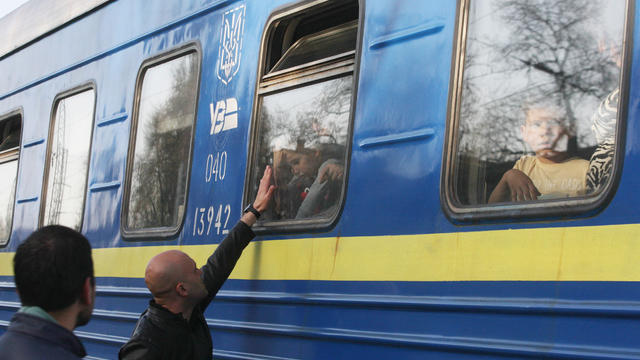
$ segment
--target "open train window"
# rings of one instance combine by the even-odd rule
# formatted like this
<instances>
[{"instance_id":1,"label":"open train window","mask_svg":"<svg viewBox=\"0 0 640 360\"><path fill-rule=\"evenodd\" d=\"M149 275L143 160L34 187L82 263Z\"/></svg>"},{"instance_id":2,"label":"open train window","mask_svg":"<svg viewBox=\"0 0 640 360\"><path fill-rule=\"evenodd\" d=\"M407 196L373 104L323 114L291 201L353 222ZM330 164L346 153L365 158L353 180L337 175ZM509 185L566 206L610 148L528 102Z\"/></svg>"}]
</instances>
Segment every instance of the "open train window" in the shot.
<instances>
[{"instance_id":1,"label":"open train window","mask_svg":"<svg viewBox=\"0 0 640 360\"><path fill-rule=\"evenodd\" d=\"M468 0L462 2L459 13L457 64L453 78L445 173L443 180L447 209L454 218L469 219L484 217L547 215L564 215L593 209L605 201L618 169L624 117L622 103L626 92L624 78L626 0Z\"/></svg>"},{"instance_id":2,"label":"open train window","mask_svg":"<svg viewBox=\"0 0 640 360\"><path fill-rule=\"evenodd\" d=\"M354 96L354 74L358 28L359 9L357 1L317 1L288 9L273 17L267 26L263 42L260 76L257 89L247 187L244 201L255 198L260 178L266 166L270 165L274 171L274 181L277 187L271 207L265 211L257 227L303 229L326 226L336 218L344 197L350 138L352 103Z\"/></svg>"},{"instance_id":3,"label":"open train window","mask_svg":"<svg viewBox=\"0 0 640 360\"><path fill-rule=\"evenodd\" d=\"M127 236L170 236L177 233L183 221L186 203L198 90L200 59L198 51L192 46L150 60L143 64L139 73L134 108L122 219L123 233Z\"/></svg>"},{"instance_id":4,"label":"open train window","mask_svg":"<svg viewBox=\"0 0 640 360\"><path fill-rule=\"evenodd\" d=\"M61 224L79 231L82 227L86 190L95 107L95 89L87 87L60 95L54 104L48 142L48 153L45 169L40 221L40 225Z\"/></svg>"},{"instance_id":5,"label":"open train window","mask_svg":"<svg viewBox=\"0 0 640 360\"><path fill-rule=\"evenodd\" d=\"M0 246L6 245L9 239L11 232L17 178L19 153L20 145L22 122L20 114L13 114L0 119L0 187L4 191L0 191Z\"/></svg>"}]
</instances>

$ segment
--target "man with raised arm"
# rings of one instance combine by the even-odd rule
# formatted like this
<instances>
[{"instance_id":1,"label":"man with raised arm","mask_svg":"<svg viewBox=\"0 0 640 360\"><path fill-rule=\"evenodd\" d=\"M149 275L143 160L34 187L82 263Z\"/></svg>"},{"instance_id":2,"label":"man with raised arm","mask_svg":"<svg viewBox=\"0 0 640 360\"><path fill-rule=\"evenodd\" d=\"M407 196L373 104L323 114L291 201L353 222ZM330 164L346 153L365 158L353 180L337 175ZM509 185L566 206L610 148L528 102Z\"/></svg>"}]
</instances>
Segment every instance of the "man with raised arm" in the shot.
<instances>
[{"instance_id":1,"label":"man with raised arm","mask_svg":"<svg viewBox=\"0 0 640 360\"><path fill-rule=\"evenodd\" d=\"M232 271L243 250L255 236L251 228L270 201L276 186L271 184L272 168L268 166L265 170L254 202L247 207L240 220L220 244L201 269L197 268L195 261L186 254L177 250L171 250L158 254L149 261L145 271L145 282L153 297L148 307L139 318L130 340L120 349L119 358L128 360L133 359L212 359L213 346L208 326L203 313Z\"/></svg>"}]
</instances>

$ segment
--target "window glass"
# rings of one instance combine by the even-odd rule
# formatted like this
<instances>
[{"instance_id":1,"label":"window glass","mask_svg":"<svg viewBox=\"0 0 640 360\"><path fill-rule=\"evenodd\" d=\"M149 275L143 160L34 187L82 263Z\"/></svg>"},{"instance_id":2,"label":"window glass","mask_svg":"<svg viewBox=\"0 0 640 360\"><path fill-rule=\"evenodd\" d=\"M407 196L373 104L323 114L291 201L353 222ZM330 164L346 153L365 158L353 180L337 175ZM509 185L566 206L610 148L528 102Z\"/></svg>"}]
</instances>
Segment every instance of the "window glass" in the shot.
<instances>
[{"instance_id":1,"label":"window glass","mask_svg":"<svg viewBox=\"0 0 640 360\"><path fill-rule=\"evenodd\" d=\"M625 11L625 0L470 0L462 66L462 81L458 88L457 119L457 134L454 144L452 188L456 204L467 205L574 198L600 193L610 179L614 162Z\"/></svg>"},{"instance_id":2,"label":"window glass","mask_svg":"<svg viewBox=\"0 0 640 360\"><path fill-rule=\"evenodd\" d=\"M5 190L0 192L0 245L5 245L9 239L11 232L18 166L20 136L21 134L21 120L20 116L13 116L4 120L0 120L0 188Z\"/></svg>"},{"instance_id":3,"label":"window glass","mask_svg":"<svg viewBox=\"0 0 640 360\"><path fill-rule=\"evenodd\" d=\"M0 187L3 189L7 189L10 191L4 191L0 192L0 245L4 245L8 241L11 231L15 191L16 186L18 163L17 159L8 162L0 163Z\"/></svg>"},{"instance_id":4,"label":"window glass","mask_svg":"<svg viewBox=\"0 0 640 360\"><path fill-rule=\"evenodd\" d=\"M0 152L5 152L9 150L15 149L19 147L20 139L21 127L21 123L20 116L14 116L4 120L0 121Z\"/></svg>"},{"instance_id":5,"label":"window glass","mask_svg":"<svg viewBox=\"0 0 640 360\"><path fill-rule=\"evenodd\" d=\"M349 129L353 90L355 55L357 36L358 3L354 1L336 4L332 7L325 5L272 21L271 38L266 39L269 49L263 62L268 65L272 60L275 65L271 69L267 67L258 87L258 99L253 141L253 156L250 169L248 198L254 199L262 175L267 165L273 167L273 180L276 186L274 200L260 219L263 226L280 226L286 222L288 229L309 227L309 222L320 225L328 222L337 214L343 198L348 148L350 140ZM272 54L280 54L275 61ZM288 34L293 34L293 40L289 39Z\"/></svg>"},{"instance_id":6,"label":"window glass","mask_svg":"<svg viewBox=\"0 0 640 360\"><path fill-rule=\"evenodd\" d=\"M139 97L139 108L137 112L133 162L129 180L128 207L126 213L125 225L128 230L135 230L153 228L177 228L181 222L184 212L188 179L192 132L195 116L195 108L197 96L198 64L197 53L193 52L188 54L147 68L144 72Z\"/></svg>"},{"instance_id":7,"label":"window glass","mask_svg":"<svg viewBox=\"0 0 640 360\"><path fill-rule=\"evenodd\" d=\"M344 25L324 31L318 34L309 35L299 40L287 50L287 52L282 58L274 67L273 71L277 71L293 67L355 50L356 37L357 33L357 22L354 21L349 24Z\"/></svg>"},{"instance_id":8,"label":"window glass","mask_svg":"<svg viewBox=\"0 0 640 360\"><path fill-rule=\"evenodd\" d=\"M352 75L308 86L268 95L262 99L259 114L260 123L256 174L261 175L259 169L264 169L267 164L274 168L274 180L277 187L275 195L274 208L265 215L265 219L273 220L300 219L332 216L337 210L341 196L348 132L348 125L352 85Z\"/></svg>"},{"instance_id":9,"label":"window glass","mask_svg":"<svg viewBox=\"0 0 640 360\"><path fill-rule=\"evenodd\" d=\"M95 99L95 90L91 89L61 99L56 103L49 146L49 155L47 167L47 172L43 218L42 225L57 224L64 225L77 230L81 230L89 162L91 138L93 126Z\"/></svg>"}]
</instances>

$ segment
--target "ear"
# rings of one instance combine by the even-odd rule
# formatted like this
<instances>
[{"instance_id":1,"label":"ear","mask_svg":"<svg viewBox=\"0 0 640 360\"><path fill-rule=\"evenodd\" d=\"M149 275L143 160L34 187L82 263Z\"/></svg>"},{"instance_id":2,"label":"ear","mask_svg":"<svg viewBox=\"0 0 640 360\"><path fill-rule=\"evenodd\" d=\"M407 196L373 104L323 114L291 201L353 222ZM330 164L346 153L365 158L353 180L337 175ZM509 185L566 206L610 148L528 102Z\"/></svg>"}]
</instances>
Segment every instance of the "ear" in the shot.
<instances>
[{"instance_id":1,"label":"ear","mask_svg":"<svg viewBox=\"0 0 640 360\"><path fill-rule=\"evenodd\" d=\"M178 282L176 285L175 289L179 296L183 297L187 297L188 295L188 291L182 282Z\"/></svg>"},{"instance_id":2,"label":"ear","mask_svg":"<svg viewBox=\"0 0 640 360\"><path fill-rule=\"evenodd\" d=\"M84 282L83 284L81 296L80 300L82 304L88 305L89 304L93 304L95 300L95 283L92 284L91 278L87 277Z\"/></svg>"}]
</instances>

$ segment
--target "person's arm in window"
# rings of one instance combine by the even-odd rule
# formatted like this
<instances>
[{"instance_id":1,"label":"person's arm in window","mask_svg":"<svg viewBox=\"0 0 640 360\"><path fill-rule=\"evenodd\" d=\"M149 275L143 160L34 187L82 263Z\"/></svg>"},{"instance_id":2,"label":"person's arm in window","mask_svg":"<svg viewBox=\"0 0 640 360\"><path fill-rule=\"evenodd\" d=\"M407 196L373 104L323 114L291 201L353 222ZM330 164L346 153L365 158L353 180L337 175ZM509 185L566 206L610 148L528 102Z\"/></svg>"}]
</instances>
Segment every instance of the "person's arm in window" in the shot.
<instances>
[{"instance_id":1,"label":"person's arm in window","mask_svg":"<svg viewBox=\"0 0 640 360\"><path fill-rule=\"evenodd\" d=\"M518 169L509 169L503 176L498 184L489 197L488 203L492 203L510 201L519 201L536 200L540 193L528 176Z\"/></svg>"},{"instance_id":2,"label":"person's arm in window","mask_svg":"<svg viewBox=\"0 0 640 360\"><path fill-rule=\"evenodd\" d=\"M325 210L323 202L331 182L341 180L344 172L344 165L339 161L335 159L329 159L322 164L318 172L318 175L309 190L305 198L299 208L296 215L296 219L300 219L312 217L319 212Z\"/></svg>"}]
</instances>

